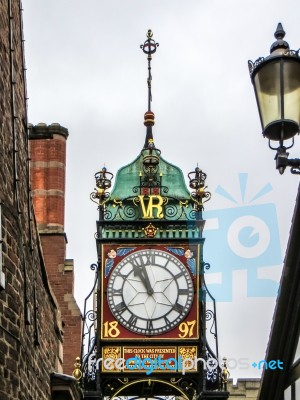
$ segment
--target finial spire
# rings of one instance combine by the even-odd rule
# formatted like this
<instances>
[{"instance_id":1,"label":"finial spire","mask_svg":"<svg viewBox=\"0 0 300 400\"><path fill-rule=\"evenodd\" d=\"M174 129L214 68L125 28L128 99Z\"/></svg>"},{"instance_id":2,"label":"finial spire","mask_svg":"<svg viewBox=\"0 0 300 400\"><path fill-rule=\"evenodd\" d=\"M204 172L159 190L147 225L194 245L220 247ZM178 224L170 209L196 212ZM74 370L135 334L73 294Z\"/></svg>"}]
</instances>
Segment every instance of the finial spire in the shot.
<instances>
[{"instance_id":1,"label":"finial spire","mask_svg":"<svg viewBox=\"0 0 300 400\"><path fill-rule=\"evenodd\" d=\"M153 144L153 140L152 127L154 124L154 114L151 110L152 95L151 88L152 75L151 74L151 66L152 54L154 54L159 44L152 39L153 35L152 31L149 29L147 33L147 39L144 44L140 46L144 53L148 55L147 59L148 61L148 76L147 80L148 88L148 109L144 116L144 124L147 128L146 138L144 148L148 148L151 143Z\"/></svg>"},{"instance_id":2,"label":"finial spire","mask_svg":"<svg viewBox=\"0 0 300 400\"><path fill-rule=\"evenodd\" d=\"M284 40L283 39L285 36L285 32L281 23L278 23L277 28L274 34L275 38L277 39L272 45L270 51L270 53L272 53L277 50L279 50L282 52L289 50L289 44Z\"/></svg>"}]
</instances>

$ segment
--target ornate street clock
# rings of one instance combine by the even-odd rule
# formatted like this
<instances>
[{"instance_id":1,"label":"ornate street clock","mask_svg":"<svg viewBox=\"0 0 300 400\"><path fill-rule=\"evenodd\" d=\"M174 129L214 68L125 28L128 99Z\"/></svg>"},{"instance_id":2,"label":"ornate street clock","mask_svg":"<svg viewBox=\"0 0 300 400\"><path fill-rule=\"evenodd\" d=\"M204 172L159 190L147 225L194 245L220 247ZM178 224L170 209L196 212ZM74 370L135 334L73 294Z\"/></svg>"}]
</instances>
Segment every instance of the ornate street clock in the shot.
<instances>
[{"instance_id":1,"label":"ornate street clock","mask_svg":"<svg viewBox=\"0 0 300 400\"><path fill-rule=\"evenodd\" d=\"M128 396L142 396L134 398L163 398L167 396L177 396L186 400L198 398L200 393L203 400L207 389L220 390L220 368L202 364L218 353L211 348L206 335L206 321L211 320L210 330L216 344L216 322L214 309L209 309L205 297L210 295L205 286L204 271L209 266L203 262L203 242L202 234L204 223L202 216L203 204L211 197L205 186L206 176L198 167L188 175L191 192L187 189L181 169L161 158L161 151L155 147L152 132L155 117L151 109L151 58L158 45L152 38L152 32L148 31L146 42L141 47L148 57L148 110L145 114L146 138L143 149L135 160L118 171L113 188L110 192L113 175L105 167L95 174L96 190L90 198L98 204L99 214L96 237L98 255L96 287L96 304L92 319L96 321L95 337L83 362L83 381L86 388L94 388L91 393L105 399L124 399Z\"/></svg>"}]
</instances>

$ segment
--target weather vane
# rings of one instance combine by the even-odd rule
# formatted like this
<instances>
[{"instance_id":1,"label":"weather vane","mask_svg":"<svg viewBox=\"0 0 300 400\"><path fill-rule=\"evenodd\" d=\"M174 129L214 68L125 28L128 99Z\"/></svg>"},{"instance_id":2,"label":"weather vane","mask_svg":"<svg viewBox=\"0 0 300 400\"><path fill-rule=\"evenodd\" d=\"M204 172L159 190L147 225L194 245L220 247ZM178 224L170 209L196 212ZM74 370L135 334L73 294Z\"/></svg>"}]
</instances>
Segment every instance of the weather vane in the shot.
<instances>
[{"instance_id":1,"label":"weather vane","mask_svg":"<svg viewBox=\"0 0 300 400\"><path fill-rule=\"evenodd\" d=\"M144 124L147 128L146 138L144 148L155 147L154 145L152 131L152 127L154 124L154 118L155 120L154 114L151 110L151 103L152 99L151 86L152 77L151 72L151 66L152 54L154 54L159 44L155 42L152 38L153 34L150 28L147 33L147 39L144 44L140 46L144 53L148 55L147 59L148 61L148 77L147 81L148 87L148 109L144 116Z\"/></svg>"},{"instance_id":2,"label":"weather vane","mask_svg":"<svg viewBox=\"0 0 300 400\"><path fill-rule=\"evenodd\" d=\"M147 33L147 39L140 47L143 51L143 52L149 56L147 57L148 63L148 77L147 81L148 87L148 111L151 111L151 100L152 102L151 85L152 78L151 71L151 66L152 54L154 54L159 44L155 42L156 41L152 39L153 35L152 31L149 29Z\"/></svg>"}]
</instances>

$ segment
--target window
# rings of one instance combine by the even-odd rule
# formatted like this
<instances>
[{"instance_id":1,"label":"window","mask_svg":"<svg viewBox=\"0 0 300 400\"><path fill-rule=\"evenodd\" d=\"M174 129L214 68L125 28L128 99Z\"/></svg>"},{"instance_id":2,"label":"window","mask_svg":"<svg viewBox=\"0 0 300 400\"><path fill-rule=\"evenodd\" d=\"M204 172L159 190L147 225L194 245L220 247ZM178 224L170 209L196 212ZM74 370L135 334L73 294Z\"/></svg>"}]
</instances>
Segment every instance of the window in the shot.
<instances>
[{"instance_id":1,"label":"window","mask_svg":"<svg viewBox=\"0 0 300 400\"><path fill-rule=\"evenodd\" d=\"M284 392L284 400L292 400L291 391L291 386L289 386Z\"/></svg>"},{"instance_id":2,"label":"window","mask_svg":"<svg viewBox=\"0 0 300 400\"><path fill-rule=\"evenodd\" d=\"M284 400L296 400L300 399L300 377L298 380L292 383L292 385L287 388L284 392Z\"/></svg>"},{"instance_id":3,"label":"window","mask_svg":"<svg viewBox=\"0 0 300 400\"><path fill-rule=\"evenodd\" d=\"M299 358L300 360L300 338L298 338L298 343L295 356L294 361L295 364Z\"/></svg>"},{"instance_id":4,"label":"window","mask_svg":"<svg viewBox=\"0 0 300 400\"><path fill-rule=\"evenodd\" d=\"M295 399L299 399L300 397L300 377L295 383Z\"/></svg>"}]
</instances>

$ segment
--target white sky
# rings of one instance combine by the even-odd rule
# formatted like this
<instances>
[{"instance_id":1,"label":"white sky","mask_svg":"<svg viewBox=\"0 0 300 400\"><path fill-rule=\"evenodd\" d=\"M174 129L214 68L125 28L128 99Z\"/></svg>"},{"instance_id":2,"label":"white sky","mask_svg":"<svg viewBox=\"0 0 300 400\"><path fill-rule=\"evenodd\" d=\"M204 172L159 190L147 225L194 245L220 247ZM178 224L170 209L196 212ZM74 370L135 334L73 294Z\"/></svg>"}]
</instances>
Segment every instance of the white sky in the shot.
<instances>
[{"instance_id":1,"label":"white sky","mask_svg":"<svg viewBox=\"0 0 300 400\"><path fill-rule=\"evenodd\" d=\"M69 129L67 168L66 230L68 238L68 258L74 258L76 271L75 293L80 306L90 290L93 275L88 266L97 260L94 236L96 228L97 206L89 200L89 194L94 188L94 173L104 165L113 173L136 157L143 146L145 134L143 115L147 108L147 60L139 46L146 40L146 32L151 27L155 39L160 45L152 61L153 110L156 116L154 132L156 146L161 149L164 158L180 167L185 175L198 164L208 174L207 183L213 195L205 210L221 210L241 205L238 173L248 173L247 199L252 197L265 185L270 183L273 189L256 204L271 203L276 205L282 252L284 256L299 179L287 172L281 177L275 169L274 154L268 147L267 139L263 139L253 90L248 71L247 60L268 55L277 23L282 22L291 50L300 47L299 0L252 0L155 0L148 2L141 0L23 0L26 60L29 102L29 120L32 124L57 122ZM274 306L275 298L251 298L247 296L247 271L242 268L234 271L232 276L233 290L233 301L217 302L220 353L230 358L247 358L250 363L264 358ZM245 369L232 368L231 374L233 378L260 376L259 372L250 366ZM259 272L272 279L279 281L281 267L280 263ZM236 205L214 192L219 184L238 200ZM299 138L290 156L300 156ZM210 281L219 279L211 265Z\"/></svg>"}]
</instances>

